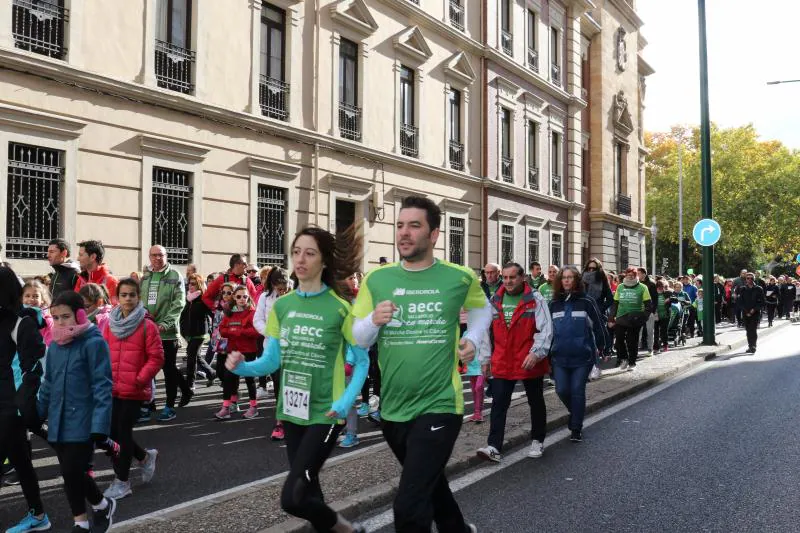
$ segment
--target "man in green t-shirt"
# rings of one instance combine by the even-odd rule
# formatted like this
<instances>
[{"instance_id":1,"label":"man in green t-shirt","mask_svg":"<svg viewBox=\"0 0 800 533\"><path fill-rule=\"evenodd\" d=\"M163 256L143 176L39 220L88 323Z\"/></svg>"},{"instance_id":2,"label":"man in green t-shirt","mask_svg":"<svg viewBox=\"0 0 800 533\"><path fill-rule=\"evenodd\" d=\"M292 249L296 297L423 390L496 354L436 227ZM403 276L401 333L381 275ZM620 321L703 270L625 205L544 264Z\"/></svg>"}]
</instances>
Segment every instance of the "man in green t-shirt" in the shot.
<instances>
[{"instance_id":1,"label":"man in green t-shirt","mask_svg":"<svg viewBox=\"0 0 800 533\"><path fill-rule=\"evenodd\" d=\"M439 531L470 531L445 479L445 469L463 421L464 403L458 362L468 363L475 357L475 349L491 323L491 308L476 276L469 268L434 259L433 250L440 233L441 212L438 206L426 197L406 197L403 202L396 223L396 242L401 261L370 272L363 281L353 308L355 319L352 336L361 347L368 347L377 341L382 380L381 410L383 435L395 455L404 467L394 505L395 527L397 531L430 531L434 519ZM459 314L462 307L468 310L467 329L459 341Z\"/></svg>"},{"instance_id":2,"label":"man in green t-shirt","mask_svg":"<svg viewBox=\"0 0 800 533\"><path fill-rule=\"evenodd\" d=\"M651 299L649 289L639 281L637 268L629 267L625 271L624 281L617 288L609 317L609 327L614 327L617 356L617 366L623 370L633 370L636 365L640 332L642 326L651 312Z\"/></svg>"},{"instance_id":3,"label":"man in green t-shirt","mask_svg":"<svg viewBox=\"0 0 800 533\"><path fill-rule=\"evenodd\" d=\"M530 287L534 289L538 289L541 285L545 283L545 277L542 272L541 264L537 261L533 261L530 265L530 274L526 277L526 282Z\"/></svg>"}]
</instances>

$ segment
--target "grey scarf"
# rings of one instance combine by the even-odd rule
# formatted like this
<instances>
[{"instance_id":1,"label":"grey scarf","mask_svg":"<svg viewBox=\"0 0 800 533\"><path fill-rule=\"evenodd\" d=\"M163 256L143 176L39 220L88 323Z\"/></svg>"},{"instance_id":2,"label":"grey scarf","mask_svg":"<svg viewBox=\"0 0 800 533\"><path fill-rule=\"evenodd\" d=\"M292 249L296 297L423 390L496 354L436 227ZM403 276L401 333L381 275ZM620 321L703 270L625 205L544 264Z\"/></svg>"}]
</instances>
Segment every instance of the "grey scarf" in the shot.
<instances>
[{"instance_id":1,"label":"grey scarf","mask_svg":"<svg viewBox=\"0 0 800 533\"><path fill-rule=\"evenodd\" d=\"M140 302L136 308L130 312L127 317L123 317L120 306L113 308L109 315L109 327L112 334L118 339L123 339L127 338L135 332L140 323L144 320L146 313L145 309Z\"/></svg>"}]
</instances>

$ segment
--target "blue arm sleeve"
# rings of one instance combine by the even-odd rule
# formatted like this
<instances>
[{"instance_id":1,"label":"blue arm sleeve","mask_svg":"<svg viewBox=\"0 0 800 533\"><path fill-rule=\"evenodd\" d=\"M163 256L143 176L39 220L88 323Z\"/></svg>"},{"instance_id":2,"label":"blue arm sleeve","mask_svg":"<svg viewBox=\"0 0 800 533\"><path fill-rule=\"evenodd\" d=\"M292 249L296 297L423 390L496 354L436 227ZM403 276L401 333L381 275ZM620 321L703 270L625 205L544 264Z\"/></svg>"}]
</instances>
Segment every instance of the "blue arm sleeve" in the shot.
<instances>
[{"instance_id":1,"label":"blue arm sleeve","mask_svg":"<svg viewBox=\"0 0 800 533\"><path fill-rule=\"evenodd\" d=\"M86 347L89 363L92 370L91 383L93 398L93 409L91 427L91 433L109 436L111 429L112 407L112 391L113 387L111 361L108 344L100 337L96 342L87 343Z\"/></svg>"},{"instance_id":2,"label":"blue arm sleeve","mask_svg":"<svg viewBox=\"0 0 800 533\"><path fill-rule=\"evenodd\" d=\"M281 357L279 340L274 337L267 337L265 341L266 345L262 354L259 358L253 361L240 363L233 371L234 374L244 377L257 377L269 375L279 369L281 364Z\"/></svg>"},{"instance_id":3,"label":"blue arm sleeve","mask_svg":"<svg viewBox=\"0 0 800 533\"><path fill-rule=\"evenodd\" d=\"M360 392L367 377L369 366L369 358L367 350L358 346L349 346L347 358L354 360L354 369L350 381L341 397L334 401L331 410L337 413L338 418L344 419L348 411L353 405L357 396Z\"/></svg>"}]
</instances>

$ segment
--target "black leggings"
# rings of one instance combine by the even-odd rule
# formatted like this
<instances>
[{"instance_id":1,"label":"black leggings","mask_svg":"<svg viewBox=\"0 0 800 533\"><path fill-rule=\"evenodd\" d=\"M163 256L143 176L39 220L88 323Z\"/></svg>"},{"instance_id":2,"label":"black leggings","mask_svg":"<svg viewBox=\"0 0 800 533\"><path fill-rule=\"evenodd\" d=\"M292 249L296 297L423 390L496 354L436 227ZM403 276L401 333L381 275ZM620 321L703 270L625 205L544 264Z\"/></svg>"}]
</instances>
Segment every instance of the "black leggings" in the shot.
<instances>
[{"instance_id":1,"label":"black leggings","mask_svg":"<svg viewBox=\"0 0 800 533\"><path fill-rule=\"evenodd\" d=\"M368 350L370 362L368 377L362 388L362 402L367 403L369 402L370 394L370 383L372 386L372 393L376 396L380 397L381 393L381 377L380 368L378 364L378 353L376 345L374 345Z\"/></svg>"},{"instance_id":2,"label":"black leggings","mask_svg":"<svg viewBox=\"0 0 800 533\"><path fill-rule=\"evenodd\" d=\"M205 359L199 355L199 351L204 341L204 338L192 338L188 340L186 366L186 375L187 387L190 389L194 387L198 363L202 370L206 373L207 377L212 377L215 373L213 369Z\"/></svg>"},{"instance_id":3,"label":"black leggings","mask_svg":"<svg viewBox=\"0 0 800 533\"><path fill-rule=\"evenodd\" d=\"M772 324L775 314L777 308L777 304L774 304L766 303L768 323Z\"/></svg>"},{"instance_id":4,"label":"black leggings","mask_svg":"<svg viewBox=\"0 0 800 533\"><path fill-rule=\"evenodd\" d=\"M133 428L139 416L140 401L113 398L111 428L111 438L120 445L120 455L113 463L113 468L117 478L123 482L128 481L131 462L134 457L140 462L146 459L146 451L135 442L133 434Z\"/></svg>"},{"instance_id":5,"label":"black leggings","mask_svg":"<svg viewBox=\"0 0 800 533\"><path fill-rule=\"evenodd\" d=\"M177 396L177 391L179 387L184 395L187 393L188 387L187 381L177 367L178 340L162 340L164 352L164 364L163 369L166 393L166 406L174 409Z\"/></svg>"},{"instance_id":6,"label":"black leggings","mask_svg":"<svg viewBox=\"0 0 800 533\"><path fill-rule=\"evenodd\" d=\"M13 415L0 417L0 425L3 429L0 433L0 464L7 458L18 474L22 491L29 509L33 511L34 515L38 515L44 512L37 475L32 464L32 455L31 448L22 418L18 416Z\"/></svg>"},{"instance_id":7,"label":"black leggings","mask_svg":"<svg viewBox=\"0 0 800 533\"><path fill-rule=\"evenodd\" d=\"M57 454L66 494L73 516L79 516L86 512L85 500L94 506L102 502L103 496L95 481L89 474L90 462L93 456L94 447L91 441L76 443L51 443Z\"/></svg>"},{"instance_id":8,"label":"black leggings","mask_svg":"<svg viewBox=\"0 0 800 533\"><path fill-rule=\"evenodd\" d=\"M317 532L329 532L338 521L337 513L325 504L319 480L319 472L336 445L338 436L344 426L337 424L328 425L316 424L306 426L284 421L286 447L290 468L282 490L281 499L281 507L287 513L309 521Z\"/></svg>"},{"instance_id":9,"label":"black leggings","mask_svg":"<svg viewBox=\"0 0 800 533\"><path fill-rule=\"evenodd\" d=\"M240 380L240 376L231 372L226 371L222 379L223 387L223 400L230 400L233 395L238 396L238 392ZM255 378L250 377L246 377L245 380L250 400L256 400L256 389ZM247 362L255 360L257 355L256 353L244 353L244 357ZM224 362L227 354L218 354L218 368L220 365L219 355L223 355L222 362L224 368Z\"/></svg>"}]
</instances>

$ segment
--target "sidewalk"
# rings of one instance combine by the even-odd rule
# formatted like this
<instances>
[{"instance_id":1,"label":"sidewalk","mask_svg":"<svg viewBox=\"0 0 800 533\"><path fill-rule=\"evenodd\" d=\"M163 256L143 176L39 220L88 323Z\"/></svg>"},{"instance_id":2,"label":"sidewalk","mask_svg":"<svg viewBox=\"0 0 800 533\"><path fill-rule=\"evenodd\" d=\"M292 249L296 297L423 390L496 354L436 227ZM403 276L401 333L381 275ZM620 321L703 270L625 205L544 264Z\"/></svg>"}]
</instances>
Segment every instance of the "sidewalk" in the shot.
<instances>
[{"instance_id":1,"label":"sidewalk","mask_svg":"<svg viewBox=\"0 0 800 533\"><path fill-rule=\"evenodd\" d=\"M113 531L135 531L139 533L152 533L194 531L274 533L281 532L308 532L313 531L306 522L290 517L281 511L279 505L283 474L272 478L229 490L222 495L179 509L165 511L158 515L127 521L114 527ZM329 460L322 474L322 488L327 500L347 517L353 518L391 502L399 481L400 467L384 442L357 451L338 460ZM690 339L685 347L670 349L667 353L639 360L635 372L621 372L613 368L604 370L602 378L587 385L587 414L639 392L729 350L746 347L745 330L727 326L717 330L718 347L700 346L701 338ZM464 423L447 469L451 477L482 462L474 455L477 448L485 445L489 428L488 420L482 424ZM529 413L525 397L513 401L507 420L505 453L510 452L512 448L529 442ZM567 411L550 388L545 393L549 431L567 423ZM788 321L781 321L771 328L760 328L759 334L762 338L789 325ZM603 367L613 366L613 361Z\"/></svg>"}]
</instances>

